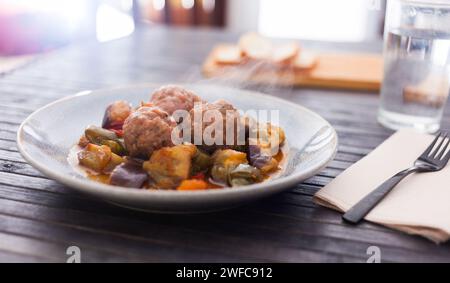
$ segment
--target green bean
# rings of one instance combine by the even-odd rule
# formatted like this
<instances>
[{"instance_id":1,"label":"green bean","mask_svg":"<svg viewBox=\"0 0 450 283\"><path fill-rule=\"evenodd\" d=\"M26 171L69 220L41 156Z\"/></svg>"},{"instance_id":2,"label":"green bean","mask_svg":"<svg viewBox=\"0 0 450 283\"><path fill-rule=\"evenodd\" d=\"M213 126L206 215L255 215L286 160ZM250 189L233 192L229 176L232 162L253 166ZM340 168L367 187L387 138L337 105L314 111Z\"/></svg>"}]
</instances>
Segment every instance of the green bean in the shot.
<instances>
[{"instance_id":1,"label":"green bean","mask_svg":"<svg viewBox=\"0 0 450 283\"><path fill-rule=\"evenodd\" d=\"M92 143L99 145L105 145L111 148L112 152L121 156L126 155L126 150L122 141L118 138L116 134L112 131L91 125L85 131L85 137Z\"/></svg>"},{"instance_id":2,"label":"green bean","mask_svg":"<svg viewBox=\"0 0 450 283\"><path fill-rule=\"evenodd\" d=\"M85 133L86 138L92 143L101 145L104 140L117 140L118 138L116 134L112 131L108 130L95 126L91 125L86 128Z\"/></svg>"}]
</instances>

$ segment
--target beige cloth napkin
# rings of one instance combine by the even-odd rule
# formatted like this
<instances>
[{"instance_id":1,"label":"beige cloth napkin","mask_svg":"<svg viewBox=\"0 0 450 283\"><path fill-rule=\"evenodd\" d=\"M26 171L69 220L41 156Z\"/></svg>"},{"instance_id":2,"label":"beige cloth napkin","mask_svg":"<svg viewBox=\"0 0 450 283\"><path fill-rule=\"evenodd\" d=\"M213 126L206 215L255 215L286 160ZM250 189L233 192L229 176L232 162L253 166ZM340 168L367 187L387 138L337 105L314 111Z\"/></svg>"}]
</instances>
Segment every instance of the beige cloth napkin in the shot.
<instances>
[{"instance_id":1,"label":"beige cloth napkin","mask_svg":"<svg viewBox=\"0 0 450 283\"><path fill-rule=\"evenodd\" d=\"M407 177L394 188L389 195L372 210L364 219L409 233L423 236L437 243L447 241L450 237L450 165L438 172L413 174ZM394 134L372 152L351 166L322 189L314 197L315 202L321 205L341 211L346 211L357 202L383 182L398 172L411 166L418 156L426 149L433 139L433 136L416 133L409 130L402 130Z\"/></svg>"}]
</instances>

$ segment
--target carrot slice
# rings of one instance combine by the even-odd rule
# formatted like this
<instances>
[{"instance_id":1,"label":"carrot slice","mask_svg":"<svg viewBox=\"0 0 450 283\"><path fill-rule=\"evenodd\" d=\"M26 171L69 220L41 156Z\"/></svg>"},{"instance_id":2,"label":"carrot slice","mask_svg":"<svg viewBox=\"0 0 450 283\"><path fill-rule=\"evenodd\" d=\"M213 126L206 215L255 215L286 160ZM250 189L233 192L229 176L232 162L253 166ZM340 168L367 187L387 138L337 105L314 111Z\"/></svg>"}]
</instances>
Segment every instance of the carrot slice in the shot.
<instances>
[{"instance_id":1,"label":"carrot slice","mask_svg":"<svg viewBox=\"0 0 450 283\"><path fill-rule=\"evenodd\" d=\"M180 185L177 188L177 190L187 191L192 190L203 190L207 189L208 185L205 181L197 179L189 179L191 180L186 180L182 181Z\"/></svg>"}]
</instances>

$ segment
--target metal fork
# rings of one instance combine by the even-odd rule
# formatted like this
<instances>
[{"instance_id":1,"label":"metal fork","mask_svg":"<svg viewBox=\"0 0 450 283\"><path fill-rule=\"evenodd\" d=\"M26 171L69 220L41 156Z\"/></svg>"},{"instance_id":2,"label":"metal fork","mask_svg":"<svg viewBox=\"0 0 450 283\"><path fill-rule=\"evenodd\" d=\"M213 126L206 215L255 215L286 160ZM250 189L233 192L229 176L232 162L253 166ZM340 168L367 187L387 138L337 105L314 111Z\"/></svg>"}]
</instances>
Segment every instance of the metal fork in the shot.
<instances>
[{"instance_id":1,"label":"metal fork","mask_svg":"<svg viewBox=\"0 0 450 283\"><path fill-rule=\"evenodd\" d=\"M348 222L355 224L364 218L388 193L402 180L407 176L413 173L432 172L438 171L444 168L450 159L450 149L445 155L445 153L450 142L450 138L447 133L438 133L433 141L417 160L415 161L413 166L398 173L383 183L348 210L342 217ZM441 137L439 144L435 146L440 137Z\"/></svg>"}]
</instances>

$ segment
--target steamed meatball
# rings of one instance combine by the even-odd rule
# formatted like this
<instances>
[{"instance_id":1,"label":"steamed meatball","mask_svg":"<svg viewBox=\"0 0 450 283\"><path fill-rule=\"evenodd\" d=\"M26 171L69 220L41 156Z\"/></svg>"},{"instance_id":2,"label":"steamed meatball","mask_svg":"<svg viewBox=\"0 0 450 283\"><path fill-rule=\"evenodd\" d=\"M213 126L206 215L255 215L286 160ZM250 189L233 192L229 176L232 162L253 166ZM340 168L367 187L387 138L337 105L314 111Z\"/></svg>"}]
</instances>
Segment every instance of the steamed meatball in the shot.
<instances>
[{"instance_id":1,"label":"steamed meatball","mask_svg":"<svg viewBox=\"0 0 450 283\"><path fill-rule=\"evenodd\" d=\"M202 102L201 98L196 95L192 92L181 87L177 86L169 85L170 86L165 86L155 91L152 95L151 102L156 106L167 112L170 116L177 110L184 110L189 111L193 108L195 103L198 102L198 103Z\"/></svg>"},{"instance_id":2,"label":"steamed meatball","mask_svg":"<svg viewBox=\"0 0 450 283\"><path fill-rule=\"evenodd\" d=\"M217 149L222 148L237 148L241 143L245 143L245 134L241 131L245 131L245 125L242 124L238 110L234 108L231 104L224 100L219 100L212 103L206 103L201 105L197 105L190 111L191 125L191 142L196 143L201 139L201 145L199 145L202 149L208 152L212 152ZM208 141L204 140L205 137L211 136L212 139ZM244 139L240 142L238 144L238 138ZM216 136L221 133L223 137ZM220 133L216 132L216 129L220 130ZM198 117L202 117L201 121ZM219 123L218 127L216 123ZM208 133L205 136L204 133ZM229 136L227 140L227 135Z\"/></svg>"},{"instance_id":3,"label":"steamed meatball","mask_svg":"<svg viewBox=\"0 0 450 283\"><path fill-rule=\"evenodd\" d=\"M145 158L149 158L153 151L166 146L172 146L171 133L176 124L172 117L166 112L156 107L142 107L135 111L126 119L123 127L124 133L124 140L125 146L131 156Z\"/></svg>"}]
</instances>

